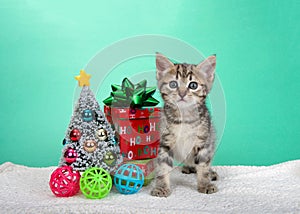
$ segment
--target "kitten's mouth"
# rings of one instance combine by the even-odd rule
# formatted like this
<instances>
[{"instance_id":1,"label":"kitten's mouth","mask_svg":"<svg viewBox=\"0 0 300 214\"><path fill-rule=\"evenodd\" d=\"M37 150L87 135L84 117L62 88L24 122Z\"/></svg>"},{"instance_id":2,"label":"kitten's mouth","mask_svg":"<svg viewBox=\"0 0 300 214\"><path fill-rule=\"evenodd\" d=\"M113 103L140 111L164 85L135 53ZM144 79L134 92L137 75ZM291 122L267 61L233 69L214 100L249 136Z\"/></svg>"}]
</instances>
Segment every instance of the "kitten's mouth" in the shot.
<instances>
[{"instance_id":1,"label":"kitten's mouth","mask_svg":"<svg viewBox=\"0 0 300 214\"><path fill-rule=\"evenodd\" d=\"M179 102L185 102L187 101L182 98L177 101Z\"/></svg>"}]
</instances>

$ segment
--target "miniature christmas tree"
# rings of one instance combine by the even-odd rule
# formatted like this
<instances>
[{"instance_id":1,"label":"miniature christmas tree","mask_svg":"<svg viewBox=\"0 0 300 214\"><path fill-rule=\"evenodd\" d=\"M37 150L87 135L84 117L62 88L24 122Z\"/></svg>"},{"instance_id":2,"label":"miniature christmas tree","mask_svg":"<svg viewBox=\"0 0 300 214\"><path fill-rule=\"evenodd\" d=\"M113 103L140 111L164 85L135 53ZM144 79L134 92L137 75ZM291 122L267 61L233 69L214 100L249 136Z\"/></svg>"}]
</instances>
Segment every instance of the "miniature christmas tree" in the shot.
<instances>
[{"instance_id":1,"label":"miniature christmas tree","mask_svg":"<svg viewBox=\"0 0 300 214\"><path fill-rule=\"evenodd\" d=\"M63 143L65 146L62 152L62 158L61 156L60 166L70 166L77 171L84 171L89 168L94 167L102 168L110 172L115 171L120 163L122 162L119 145L115 142L115 134L105 116L101 110L99 105L89 87L89 83L90 75L86 74L82 69L80 75L75 77L78 80L79 86L83 87L80 96L69 125Z\"/></svg>"}]
</instances>

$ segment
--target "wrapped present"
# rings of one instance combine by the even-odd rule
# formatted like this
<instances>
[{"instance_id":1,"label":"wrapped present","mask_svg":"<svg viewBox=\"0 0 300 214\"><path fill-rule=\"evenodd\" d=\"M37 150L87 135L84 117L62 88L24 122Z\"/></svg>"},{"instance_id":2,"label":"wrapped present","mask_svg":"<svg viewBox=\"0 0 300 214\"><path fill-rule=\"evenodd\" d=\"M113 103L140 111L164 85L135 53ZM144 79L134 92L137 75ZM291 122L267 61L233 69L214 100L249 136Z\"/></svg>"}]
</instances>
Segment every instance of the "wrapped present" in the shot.
<instances>
[{"instance_id":1,"label":"wrapped present","mask_svg":"<svg viewBox=\"0 0 300 214\"><path fill-rule=\"evenodd\" d=\"M154 178L155 176L155 171L153 171L153 172L144 178L144 182L143 186L145 186L149 185Z\"/></svg>"},{"instance_id":2,"label":"wrapped present","mask_svg":"<svg viewBox=\"0 0 300 214\"><path fill-rule=\"evenodd\" d=\"M154 159L148 159L144 160L136 160L128 161L127 163L135 164L141 168L143 172L145 177L144 178L144 185L142 186L146 186L151 183L151 182L154 178L155 174L155 168Z\"/></svg>"},{"instance_id":3,"label":"wrapped present","mask_svg":"<svg viewBox=\"0 0 300 214\"><path fill-rule=\"evenodd\" d=\"M143 160L136 160L126 161L126 163L133 164L134 164L140 167L143 172L145 177L146 177L152 174L155 168L154 161L154 159L147 159Z\"/></svg>"},{"instance_id":4,"label":"wrapped present","mask_svg":"<svg viewBox=\"0 0 300 214\"><path fill-rule=\"evenodd\" d=\"M158 151L160 134L159 131L160 113L161 109L157 107L151 107L158 104L159 102L151 96L155 93L155 87L146 87L146 80L144 80L135 85L126 78L122 81L122 86L116 85L112 85L112 91L111 96L104 100L104 112L108 120L113 126L116 132L116 136L120 146L121 152L125 160L137 160L157 157Z\"/></svg>"}]
</instances>

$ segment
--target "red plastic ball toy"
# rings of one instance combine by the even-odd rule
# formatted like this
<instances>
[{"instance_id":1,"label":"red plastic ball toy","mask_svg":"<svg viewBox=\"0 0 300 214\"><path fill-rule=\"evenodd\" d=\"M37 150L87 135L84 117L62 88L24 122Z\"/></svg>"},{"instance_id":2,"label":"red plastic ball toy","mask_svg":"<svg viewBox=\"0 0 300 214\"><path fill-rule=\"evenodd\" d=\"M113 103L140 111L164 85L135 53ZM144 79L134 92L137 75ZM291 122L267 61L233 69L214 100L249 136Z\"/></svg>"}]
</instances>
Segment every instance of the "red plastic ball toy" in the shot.
<instances>
[{"instance_id":1,"label":"red plastic ball toy","mask_svg":"<svg viewBox=\"0 0 300 214\"><path fill-rule=\"evenodd\" d=\"M76 161L77 157L78 157L77 153L74 149L70 148L69 148L65 151L64 156L64 158L66 162L70 164Z\"/></svg>"},{"instance_id":2,"label":"red plastic ball toy","mask_svg":"<svg viewBox=\"0 0 300 214\"><path fill-rule=\"evenodd\" d=\"M70 137L71 141L75 142L80 140L81 134L81 132L77 129L73 129L70 133Z\"/></svg>"},{"instance_id":3,"label":"red plastic ball toy","mask_svg":"<svg viewBox=\"0 0 300 214\"><path fill-rule=\"evenodd\" d=\"M69 197L74 195L78 193L80 188L79 184L80 180L80 174L78 171L74 171L71 166L64 166L56 169L51 175L50 182L49 181L50 188L56 197Z\"/></svg>"}]
</instances>

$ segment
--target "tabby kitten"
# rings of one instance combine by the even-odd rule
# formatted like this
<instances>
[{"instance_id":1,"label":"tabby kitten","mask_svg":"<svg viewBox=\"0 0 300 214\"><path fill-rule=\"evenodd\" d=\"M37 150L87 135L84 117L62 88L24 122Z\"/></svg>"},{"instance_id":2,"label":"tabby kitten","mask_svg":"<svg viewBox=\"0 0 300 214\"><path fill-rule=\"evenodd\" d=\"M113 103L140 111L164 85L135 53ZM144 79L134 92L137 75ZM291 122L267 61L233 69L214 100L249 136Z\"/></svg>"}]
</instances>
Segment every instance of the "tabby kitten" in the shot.
<instances>
[{"instance_id":1,"label":"tabby kitten","mask_svg":"<svg viewBox=\"0 0 300 214\"><path fill-rule=\"evenodd\" d=\"M182 170L183 173L197 173L197 187L199 192L208 194L216 192L218 188L210 182L217 179L217 173L212 170L210 165L214 154L215 144L215 134L210 115L205 103L207 95L212 87L216 62L216 55L210 56L198 65L188 64L174 64L161 54L157 53L156 58L156 64L158 87L164 102L161 124L161 139L158 157L156 160L156 169L155 186L150 195L161 197L167 197L171 194L170 185L169 174L173 166L173 159L184 163Z\"/></svg>"}]
</instances>

